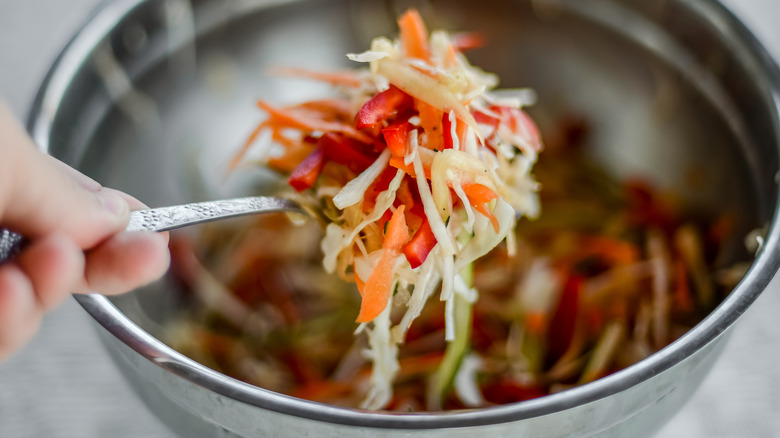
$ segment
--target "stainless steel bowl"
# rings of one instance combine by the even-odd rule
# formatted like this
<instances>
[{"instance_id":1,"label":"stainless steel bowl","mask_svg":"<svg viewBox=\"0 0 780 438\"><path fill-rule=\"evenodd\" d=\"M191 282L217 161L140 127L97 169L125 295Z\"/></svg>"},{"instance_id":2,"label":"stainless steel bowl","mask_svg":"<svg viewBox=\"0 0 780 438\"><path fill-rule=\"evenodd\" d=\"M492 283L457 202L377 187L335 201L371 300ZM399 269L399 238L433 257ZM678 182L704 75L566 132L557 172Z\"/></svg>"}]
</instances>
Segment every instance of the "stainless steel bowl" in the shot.
<instances>
[{"instance_id":1,"label":"stainless steel bowl","mask_svg":"<svg viewBox=\"0 0 780 438\"><path fill-rule=\"evenodd\" d=\"M322 87L263 75L269 65L327 68L347 66L343 53L363 50L374 35L393 33L393 15L410 4L437 15L431 26L484 32L491 45L470 55L474 63L499 74L505 87L528 86L539 92L534 114L544 129L569 112L587 117L593 132L589 140L592 156L617 176L640 175L684 195L689 205L706 212L738 211L738 235L768 225L763 245L747 275L715 311L677 341L642 362L597 381L547 397L488 409L426 414L390 414L333 407L281 395L231 379L179 354L155 337L176 305L168 280L116 300L92 294L76 298L100 325L101 335L119 367L155 413L183 436L470 437L483 432L499 436L649 436L691 396L722 350L732 324L764 289L779 267L777 215L780 136L778 69L747 29L717 1L670 0L651 2L640 0L433 1L283 0L118 0L104 4L72 40L53 66L37 97L28 126L43 149L109 185L124 189L151 205L170 204L267 189L273 181L270 175L247 173L223 182L224 162L259 118L252 103L259 98L281 101L301 100L323 92ZM744 254L739 237L730 244L724 264Z\"/></svg>"}]
</instances>

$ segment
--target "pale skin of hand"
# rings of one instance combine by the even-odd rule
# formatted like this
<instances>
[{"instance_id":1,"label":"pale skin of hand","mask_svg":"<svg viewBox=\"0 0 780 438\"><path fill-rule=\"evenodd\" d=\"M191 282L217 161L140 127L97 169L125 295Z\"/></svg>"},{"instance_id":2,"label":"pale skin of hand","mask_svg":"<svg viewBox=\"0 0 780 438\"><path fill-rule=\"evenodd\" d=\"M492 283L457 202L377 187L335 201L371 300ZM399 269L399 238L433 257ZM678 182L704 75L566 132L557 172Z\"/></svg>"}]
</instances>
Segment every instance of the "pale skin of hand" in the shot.
<instances>
[{"instance_id":1,"label":"pale skin of hand","mask_svg":"<svg viewBox=\"0 0 780 438\"><path fill-rule=\"evenodd\" d=\"M7 108L0 101L0 226L19 232L29 238L29 243L15 259L0 266L0 362L22 347L35 333L44 314L58 305L71 293L99 293L109 295L122 293L154 281L167 270L170 261L167 233L125 232L130 210L146 208L141 202L122 192L107 188L37 149Z\"/></svg>"}]
</instances>

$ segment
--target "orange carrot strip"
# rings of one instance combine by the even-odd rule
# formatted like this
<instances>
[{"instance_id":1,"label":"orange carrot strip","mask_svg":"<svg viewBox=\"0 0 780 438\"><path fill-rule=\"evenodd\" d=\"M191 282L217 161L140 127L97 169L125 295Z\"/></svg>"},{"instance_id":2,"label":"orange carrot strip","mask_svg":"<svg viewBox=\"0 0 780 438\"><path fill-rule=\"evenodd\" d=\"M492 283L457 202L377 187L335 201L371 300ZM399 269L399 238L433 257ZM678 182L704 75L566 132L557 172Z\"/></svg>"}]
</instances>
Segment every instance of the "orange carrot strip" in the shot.
<instances>
[{"instance_id":1,"label":"orange carrot strip","mask_svg":"<svg viewBox=\"0 0 780 438\"><path fill-rule=\"evenodd\" d=\"M428 142L419 146L434 150L443 150L444 141L442 131L442 122L443 112L437 108L424 102L419 100L415 100L415 104L420 120L420 125L427 134Z\"/></svg>"},{"instance_id":2,"label":"orange carrot strip","mask_svg":"<svg viewBox=\"0 0 780 438\"><path fill-rule=\"evenodd\" d=\"M428 43L428 33L422 18L417 10L413 9L408 9L398 20L398 24L400 32L399 36L408 57L430 60L430 51Z\"/></svg>"},{"instance_id":3,"label":"orange carrot strip","mask_svg":"<svg viewBox=\"0 0 780 438\"><path fill-rule=\"evenodd\" d=\"M387 225L387 230L383 244L382 253L376 265L366 281L364 288L360 311L357 319L358 323L370 322L380 314L387 306L392 294L394 269L395 262L403 247L409 239L404 213L405 205L396 209Z\"/></svg>"},{"instance_id":4,"label":"orange carrot strip","mask_svg":"<svg viewBox=\"0 0 780 438\"><path fill-rule=\"evenodd\" d=\"M257 125L244 143L239 151L235 154L231 160L229 167L229 171L233 171L240 163L244 156L247 152L251 146L258 137L262 131L268 127L267 120Z\"/></svg>"},{"instance_id":5,"label":"orange carrot strip","mask_svg":"<svg viewBox=\"0 0 780 438\"><path fill-rule=\"evenodd\" d=\"M532 334L539 336L543 334L547 327L547 315L543 312L533 312L531 313L527 313L524 320L526 329Z\"/></svg>"},{"instance_id":6,"label":"orange carrot strip","mask_svg":"<svg viewBox=\"0 0 780 438\"><path fill-rule=\"evenodd\" d=\"M263 101L258 101L257 105L271 116L273 125L280 125L286 127L309 131L337 132L364 143L369 144L374 141L371 137L358 131L348 124L324 120L313 117L311 112L293 108L277 108Z\"/></svg>"},{"instance_id":7,"label":"orange carrot strip","mask_svg":"<svg viewBox=\"0 0 780 438\"><path fill-rule=\"evenodd\" d=\"M583 255L592 256L599 256L612 263L617 264L629 265L635 263L639 260L639 250L636 245L630 242L606 236L583 236L582 241Z\"/></svg>"},{"instance_id":8,"label":"orange carrot strip","mask_svg":"<svg viewBox=\"0 0 780 438\"><path fill-rule=\"evenodd\" d=\"M352 71L344 71L324 72L312 71L305 69L293 67L276 67L271 69L269 73L280 76L293 76L315 80L332 84L338 86L358 87L362 85L362 81L358 75Z\"/></svg>"},{"instance_id":9,"label":"orange carrot strip","mask_svg":"<svg viewBox=\"0 0 780 438\"><path fill-rule=\"evenodd\" d=\"M391 157L388 164L392 167L402 170L406 173L413 178L416 178L416 173L412 164L406 165L403 157ZM431 173L430 166L423 165L424 169L425 177L430 180L431 178Z\"/></svg>"},{"instance_id":10,"label":"orange carrot strip","mask_svg":"<svg viewBox=\"0 0 780 438\"><path fill-rule=\"evenodd\" d=\"M442 352L433 352L416 356L401 358L399 360L399 373L397 377L399 380L406 377L410 377L415 375L429 372L436 368L441 362L444 355Z\"/></svg>"},{"instance_id":11,"label":"orange carrot strip","mask_svg":"<svg viewBox=\"0 0 780 438\"><path fill-rule=\"evenodd\" d=\"M304 142L296 142L289 145L281 156L271 157L267 160L269 166L273 167L288 173L292 172L314 149L311 144Z\"/></svg>"},{"instance_id":12,"label":"orange carrot strip","mask_svg":"<svg viewBox=\"0 0 780 438\"><path fill-rule=\"evenodd\" d=\"M455 67L458 63L457 54L458 56L458 50L453 44L449 44L446 56L444 60L445 64L445 68Z\"/></svg>"},{"instance_id":13,"label":"orange carrot strip","mask_svg":"<svg viewBox=\"0 0 780 438\"><path fill-rule=\"evenodd\" d=\"M389 160L388 165L395 168L402 170L412 177L412 178L416 178L416 172L415 172L412 164L406 165L403 157L391 157Z\"/></svg>"},{"instance_id":14,"label":"orange carrot strip","mask_svg":"<svg viewBox=\"0 0 780 438\"><path fill-rule=\"evenodd\" d=\"M362 298L364 294L365 283L359 276L355 268L354 263L353 264L353 269L355 281L358 290L361 297Z\"/></svg>"},{"instance_id":15,"label":"orange carrot strip","mask_svg":"<svg viewBox=\"0 0 780 438\"><path fill-rule=\"evenodd\" d=\"M497 219L487 207L487 203L497 198L498 196L496 192L483 184L475 183L465 183L462 186L464 192L475 210L482 214L490 220L496 233L499 231L499 224Z\"/></svg>"},{"instance_id":16,"label":"orange carrot strip","mask_svg":"<svg viewBox=\"0 0 780 438\"><path fill-rule=\"evenodd\" d=\"M352 382L342 382L325 379L308 382L300 386L290 394L294 397L320 402L328 402L349 393L352 389Z\"/></svg>"},{"instance_id":17,"label":"orange carrot strip","mask_svg":"<svg viewBox=\"0 0 780 438\"><path fill-rule=\"evenodd\" d=\"M460 150L465 150L465 146L466 132L468 128L468 125L460 120L457 120L456 133L459 140Z\"/></svg>"},{"instance_id":18,"label":"orange carrot strip","mask_svg":"<svg viewBox=\"0 0 780 438\"><path fill-rule=\"evenodd\" d=\"M337 99L323 99L304 102L297 105L297 107L318 112L324 116L334 120L338 119L351 122L354 113L353 106L351 103L343 99Z\"/></svg>"},{"instance_id":19,"label":"orange carrot strip","mask_svg":"<svg viewBox=\"0 0 780 438\"><path fill-rule=\"evenodd\" d=\"M474 204L483 204L491 201L497 198L498 196L496 192L483 184L475 183L464 183L462 187L469 200Z\"/></svg>"},{"instance_id":20,"label":"orange carrot strip","mask_svg":"<svg viewBox=\"0 0 780 438\"><path fill-rule=\"evenodd\" d=\"M408 177L404 177L402 180L400 185L396 192L396 198L401 204L405 205L410 209L414 206L415 202L414 198L409 185L410 183Z\"/></svg>"},{"instance_id":21,"label":"orange carrot strip","mask_svg":"<svg viewBox=\"0 0 780 438\"><path fill-rule=\"evenodd\" d=\"M473 205L474 209L486 217L490 220L495 232L498 233L499 231L500 225L497 218L493 214L488 208L486 204L476 204L478 205Z\"/></svg>"},{"instance_id":22,"label":"orange carrot strip","mask_svg":"<svg viewBox=\"0 0 780 438\"><path fill-rule=\"evenodd\" d=\"M272 134L271 139L275 142L285 147L292 147L296 145L300 144L300 139L296 138L291 138L285 135L282 129L276 128L272 128Z\"/></svg>"}]
</instances>

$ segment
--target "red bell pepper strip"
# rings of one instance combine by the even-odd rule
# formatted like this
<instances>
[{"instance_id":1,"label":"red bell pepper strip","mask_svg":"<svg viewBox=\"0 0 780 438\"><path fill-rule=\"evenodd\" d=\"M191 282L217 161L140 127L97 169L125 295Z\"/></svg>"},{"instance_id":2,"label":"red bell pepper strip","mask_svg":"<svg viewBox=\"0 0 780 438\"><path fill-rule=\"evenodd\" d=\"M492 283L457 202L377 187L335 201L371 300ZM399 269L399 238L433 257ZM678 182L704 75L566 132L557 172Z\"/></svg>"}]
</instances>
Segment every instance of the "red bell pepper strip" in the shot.
<instances>
[{"instance_id":1,"label":"red bell pepper strip","mask_svg":"<svg viewBox=\"0 0 780 438\"><path fill-rule=\"evenodd\" d=\"M578 275L570 275L566 281L557 307L550 321L549 330L547 336L547 350L546 354L548 363L553 363L563 356L570 346L573 339L580 307L580 293L584 279Z\"/></svg>"},{"instance_id":2,"label":"red bell pepper strip","mask_svg":"<svg viewBox=\"0 0 780 438\"><path fill-rule=\"evenodd\" d=\"M442 131L443 149L447 149L454 148L454 138L452 130L452 123L450 120L450 113L445 112L442 116ZM459 119L456 119L456 123L455 135L458 140L459 148L457 149L463 150L462 142L464 141L468 125Z\"/></svg>"},{"instance_id":3,"label":"red bell pepper strip","mask_svg":"<svg viewBox=\"0 0 780 438\"><path fill-rule=\"evenodd\" d=\"M479 111L475 111L473 114L474 118L477 123L491 126L494 130L497 127L501 120L496 116Z\"/></svg>"},{"instance_id":4,"label":"red bell pepper strip","mask_svg":"<svg viewBox=\"0 0 780 438\"><path fill-rule=\"evenodd\" d=\"M486 43L486 39L483 34L475 32L467 32L453 35L452 44L457 50L461 52L473 49L484 47Z\"/></svg>"},{"instance_id":5,"label":"red bell pepper strip","mask_svg":"<svg viewBox=\"0 0 780 438\"><path fill-rule=\"evenodd\" d=\"M361 172L371 165L376 159L371 150L371 147L340 134L332 133L324 133L317 142L318 147L322 149L325 156L328 160L344 165L357 174Z\"/></svg>"},{"instance_id":6,"label":"red bell pepper strip","mask_svg":"<svg viewBox=\"0 0 780 438\"><path fill-rule=\"evenodd\" d=\"M540 130L536 124L524 110L513 109L514 115L519 125L523 127L523 130L529 139L531 144L538 153L542 150L542 143ZM517 133L520 133L519 128Z\"/></svg>"},{"instance_id":7,"label":"red bell pepper strip","mask_svg":"<svg viewBox=\"0 0 780 438\"><path fill-rule=\"evenodd\" d=\"M498 115L500 119L496 119L489 115L482 113L475 114L475 119L482 123L490 124L495 128L502 123L510 128L515 134L524 134L533 148L538 152L542 150L542 142L539 128L526 112L517 108L493 105L489 109Z\"/></svg>"},{"instance_id":8,"label":"red bell pepper strip","mask_svg":"<svg viewBox=\"0 0 780 438\"><path fill-rule=\"evenodd\" d=\"M397 169L387 166L366 190L363 200L363 212L370 212L375 206L378 195L383 191L387 190L391 182L397 173Z\"/></svg>"},{"instance_id":9,"label":"red bell pepper strip","mask_svg":"<svg viewBox=\"0 0 780 438\"><path fill-rule=\"evenodd\" d=\"M454 142L452 134L452 124L450 120L449 113L445 112L442 116L442 129L443 145L443 149L452 149L454 146Z\"/></svg>"},{"instance_id":10,"label":"red bell pepper strip","mask_svg":"<svg viewBox=\"0 0 780 438\"><path fill-rule=\"evenodd\" d=\"M381 130L388 149L389 149L393 157L405 157L411 124L405 120L397 120Z\"/></svg>"},{"instance_id":11,"label":"red bell pepper strip","mask_svg":"<svg viewBox=\"0 0 780 438\"><path fill-rule=\"evenodd\" d=\"M326 158L322 149L318 147L312 152L294 169L289 178L288 182L296 191L300 192L306 189L313 187L323 168L326 162Z\"/></svg>"},{"instance_id":12,"label":"red bell pepper strip","mask_svg":"<svg viewBox=\"0 0 780 438\"><path fill-rule=\"evenodd\" d=\"M413 98L395 86L391 85L388 89L377 94L363 105L358 112L356 118L356 129L375 128L378 124L387 119L402 108L412 106Z\"/></svg>"},{"instance_id":13,"label":"red bell pepper strip","mask_svg":"<svg viewBox=\"0 0 780 438\"><path fill-rule=\"evenodd\" d=\"M504 404L522 401L541 397L548 394L542 387L532 384L525 384L512 380L508 377L498 381L488 383L482 386L482 393L486 401L496 404Z\"/></svg>"},{"instance_id":14,"label":"red bell pepper strip","mask_svg":"<svg viewBox=\"0 0 780 438\"><path fill-rule=\"evenodd\" d=\"M426 259L431 250L434 248L437 242L436 238L432 231L430 224L426 218L411 240L403 247L403 252L407 260L413 269L419 267Z\"/></svg>"}]
</instances>

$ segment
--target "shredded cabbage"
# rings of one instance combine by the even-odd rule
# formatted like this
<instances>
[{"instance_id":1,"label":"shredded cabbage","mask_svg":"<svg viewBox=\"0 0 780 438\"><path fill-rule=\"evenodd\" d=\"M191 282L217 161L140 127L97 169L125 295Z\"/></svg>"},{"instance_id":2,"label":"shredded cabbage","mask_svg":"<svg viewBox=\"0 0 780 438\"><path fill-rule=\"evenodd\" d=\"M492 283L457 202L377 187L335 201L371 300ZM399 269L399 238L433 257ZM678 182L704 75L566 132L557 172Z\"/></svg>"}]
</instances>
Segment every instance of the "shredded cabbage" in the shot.
<instances>
[{"instance_id":1,"label":"shredded cabbage","mask_svg":"<svg viewBox=\"0 0 780 438\"><path fill-rule=\"evenodd\" d=\"M386 149L373 164L357 177L348 182L346 186L333 197L333 202L336 207L340 209L344 209L361 201L370 184L377 178L387 165L390 155L390 151Z\"/></svg>"},{"instance_id":2,"label":"shredded cabbage","mask_svg":"<svg viewBox=\"0 0 780 438\"><path fill-rule=\"evenodd\" d=\"M363 406L370 409L384 408L392 396L392 381L398 370L397 351L414 319L419 316L430 297L440 288L439 299L444 302L445 340L459 344L456 363L449 360L446 380L451 381L468 342L456 337L468 332L456 327L456 312L469 309L478 297L477 291L463 278L462 271L511 236L517 217L538 215L537 185L531 171L542 145L535 127L520 108L531 100L527 91L514 91L507 96L496 92L497 77L470 65L447 32L437 30L424 39L407 33L406 39L375 38L366 52L346 55L352 61L369 64L367 72L355 75L361 82L360 86L342 87L347 104L355 107L355 114L345 115L324 110L319 116L313 106L297 113L324 119L315 123L308 119L292 125L275 126L273 118L265 124L276 134L292 130L302 148L322 148L328 164L297 169L290 178L299 178L297 171L310 173L296 182L298 191L311 187L312 204L324 206L327 223L321 245L325 270L360 283L371 276L386 245L404 245L392 270L392 290L374 291L362 297L390 296L383 311L368 322L361 322L356 331L368 335L367 359L373 364L368 393ZM405 205L404 214L412 225L406 242L387 242L384 227L399 205ZM306 127L339 126L338 134L347 136L339 150L324 151L328 145L317 142L323 133ZM462 373L458 387L470 404L481 400L475 385L468 383L474 370ZM426 223L433 237L422 244L413 240ZM370 163L357 170L343 162L349 156ZM419 20L414 11L404 17ZM456 310L457 302L463 302L463 308Z\"/></svg>"}]
</instances>

